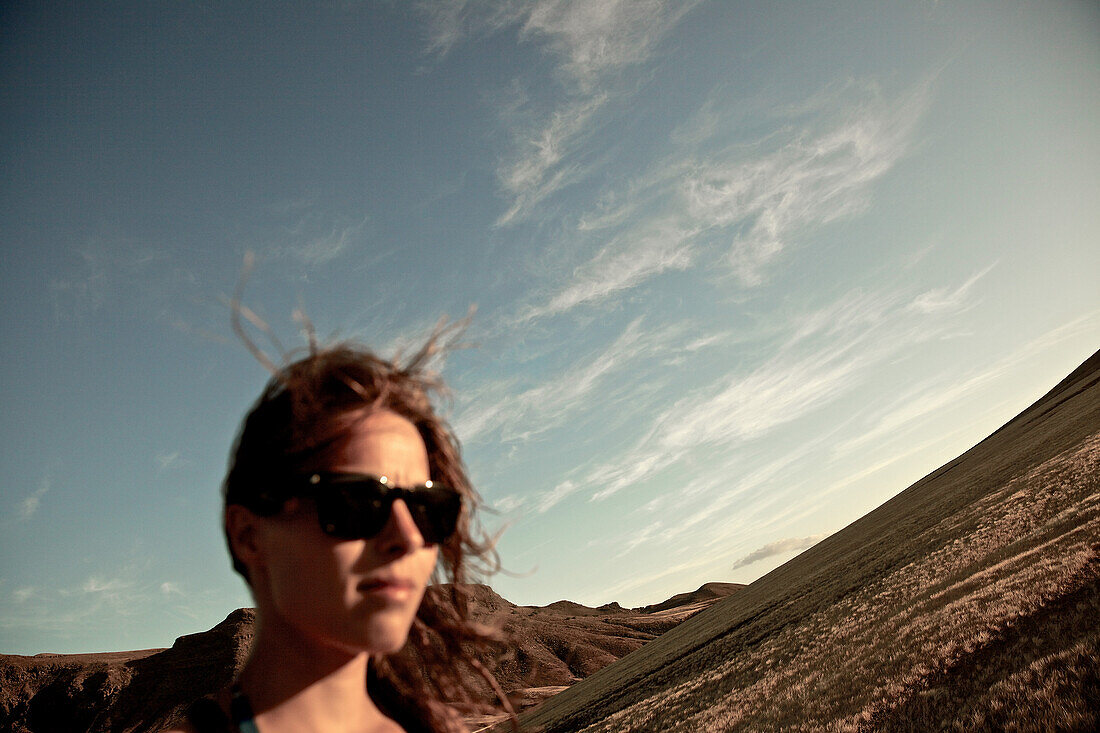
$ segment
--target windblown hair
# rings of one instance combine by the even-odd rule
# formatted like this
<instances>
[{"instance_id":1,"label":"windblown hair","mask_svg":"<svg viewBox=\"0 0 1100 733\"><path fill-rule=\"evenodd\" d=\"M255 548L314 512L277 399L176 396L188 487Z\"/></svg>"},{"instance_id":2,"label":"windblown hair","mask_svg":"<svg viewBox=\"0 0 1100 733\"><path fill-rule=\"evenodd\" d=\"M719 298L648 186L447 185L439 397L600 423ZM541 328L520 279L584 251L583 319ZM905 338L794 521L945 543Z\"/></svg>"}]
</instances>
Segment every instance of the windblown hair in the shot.
<instances>
[{"instance_id":1,"label":"windblown hair","mask_svg":"<svg viewBox=\"0 0 1100 733\"><path fill-rule=\"evenodd\" d=\"M414 356L400 363L379 358L362 346L346 343L319 348L312 341L308 355L276 370L244 421L233 450L224 487L225 506L239 504L264 517L280 513L287 498L270 489L286 484L286 478L313 470L345 440L356 421L338 419L352 414L364 416L376 410L389 410L409 420L416 427L427 449L431 480L457 490L463 496L463 508L455 533L440 545L440 557L430 586L414 621L405 648L395 655L372 659L367 684L375 703L409 731L466 731L453 704L472 712L484 708L486 686L495 692L502 706L515 718L509 703L479 657L487 658L502 645L499 633L470 619L470 582L499 568L494 543L474 522L482 502L468 480L457 439L433 408L431 396L446 393L443 384L426 367L440 347L442 329L438 330ZM248 571L229 545L234 569L248 579Z\"/></svg>"}]
</instances>

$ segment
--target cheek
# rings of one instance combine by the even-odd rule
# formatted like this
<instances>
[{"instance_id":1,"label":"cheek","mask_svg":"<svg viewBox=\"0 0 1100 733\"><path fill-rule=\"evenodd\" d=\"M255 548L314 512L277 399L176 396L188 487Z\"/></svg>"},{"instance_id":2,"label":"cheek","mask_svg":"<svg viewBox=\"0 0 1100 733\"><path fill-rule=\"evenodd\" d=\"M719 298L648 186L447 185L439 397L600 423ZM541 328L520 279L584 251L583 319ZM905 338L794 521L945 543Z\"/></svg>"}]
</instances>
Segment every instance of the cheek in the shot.
<instances>
[{"instance_id":1,"label":"cheek","mask_svg":"<svg viewBox=\"0 0 1100 733\"><path fill-rule=\"evenodd\" d=\"M337 548L308 532L286 532L272 538L274 543L279 544L279 551L269 554L268 569L272 593L279 605L294 605L309 600L318 603L337 595L342 595L343 579L346 575L347 563Z\"/></svg>"}]
</instances>

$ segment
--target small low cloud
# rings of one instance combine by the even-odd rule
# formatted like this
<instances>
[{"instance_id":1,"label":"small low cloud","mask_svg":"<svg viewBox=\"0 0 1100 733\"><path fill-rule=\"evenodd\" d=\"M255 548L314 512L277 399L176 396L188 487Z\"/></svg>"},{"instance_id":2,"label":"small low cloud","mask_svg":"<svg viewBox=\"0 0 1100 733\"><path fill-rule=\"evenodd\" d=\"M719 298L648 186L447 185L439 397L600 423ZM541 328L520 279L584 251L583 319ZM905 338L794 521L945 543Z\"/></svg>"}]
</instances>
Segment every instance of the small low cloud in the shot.
<instances>
[{"instance_id":1,"label":"small low cloud","mask_svg":"<svg viewBox=\"0 0 1100 733\"><path fill-rule=\"evenodd\" d=\"M92 594L96 593L111 594L116 593L129 587L131 584L118 578L105 579L97 576L90 576L81 588L83 592Z\"/></svg>"},{"instance_id":2,"label":"small low cloud","mask_svg":"<svg viewBox=\"0 0 1100 733\"><path fill-rule=\"evenodd\" d=\"M814 545L826 537L828 533L824 533L800 538L794 537L781 539L763 546L749 553L733 564L732 569L736 570L753 564L764 559L789 552L802 550Z\"/></svg>"},{"instance_id":3,"label":"small low cloud","mask_svg":"<svg viewBox=\"0 0 1100 733\"><path fill-rule=\"evenodd\" d=\"M19 515L21 519L26 520L32 517L39 509L42 497L47 493L50 487L50 481L44 478L37 489L27 496L20 502L19 509Z\"/></svg>"},{"instance_id":4,"label":"small low cloud","mask_svg":"<svg viewBox=\"0 0 1100 733\"><path fill-rule=\"evenodd\" d=\"M160 471L164 471L181 466L183 462L180 451L173 451L171 452L164 452L156 454L156 462Z\"/></svg>"}]
</instances>

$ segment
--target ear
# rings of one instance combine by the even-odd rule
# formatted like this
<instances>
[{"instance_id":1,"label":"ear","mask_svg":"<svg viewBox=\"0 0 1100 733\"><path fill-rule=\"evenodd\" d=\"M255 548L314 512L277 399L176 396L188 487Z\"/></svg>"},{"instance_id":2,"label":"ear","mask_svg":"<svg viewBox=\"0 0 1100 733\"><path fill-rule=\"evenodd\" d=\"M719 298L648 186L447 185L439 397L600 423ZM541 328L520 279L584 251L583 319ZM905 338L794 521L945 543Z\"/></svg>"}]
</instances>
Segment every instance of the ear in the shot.
<instances>
[{"instance_id":1,"label":"ear","mask_svg":"<svg viewBox=\"0 0 1100 733\"><path fill-rule=\"evenodd\" d=\"M260 548L259 527L259 517L246 507L235 504L226 506L224 514L225 533L233 553L237 558L249 568L249 575L254 578L256 569L262 564L263 553Z\"/></svg>"}]
</instances>

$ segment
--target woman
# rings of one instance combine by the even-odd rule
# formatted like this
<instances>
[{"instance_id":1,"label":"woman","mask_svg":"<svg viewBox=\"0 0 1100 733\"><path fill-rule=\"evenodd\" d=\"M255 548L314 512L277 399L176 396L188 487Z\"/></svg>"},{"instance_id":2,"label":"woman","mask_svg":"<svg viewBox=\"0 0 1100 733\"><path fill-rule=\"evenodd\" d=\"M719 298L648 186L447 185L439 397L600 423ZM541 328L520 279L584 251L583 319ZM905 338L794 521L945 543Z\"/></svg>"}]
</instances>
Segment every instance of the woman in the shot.
<instances>
[{"instance_id":1,"label":"woman","mask_svg":"<svg viewBox=\"0 0 1100 733\"><path fill-rule=\"evenodd\" d=\"M472 517L480 502L466 476L456 440L434 411L429 396L439 387L423 370L437 343L434 338L403 366L385 361L352 344L320 349L277 371L246 418L236 443L225 483L224 528L234 568L245 578L255 599L257 614L251 653L231 688L191 706L185 730L373 732L466 730L458 713L443 701L470 701L479 695L469 672L477 672L511 711L498 686L470 651L487 649L494 640L492 632L470 621L461 583L467 582L470 560L491 573L495 557L491 543L472 537ZM421 602L430 579L451 584L430 589L431 602Z\"/></svg>"}]
</instances>

